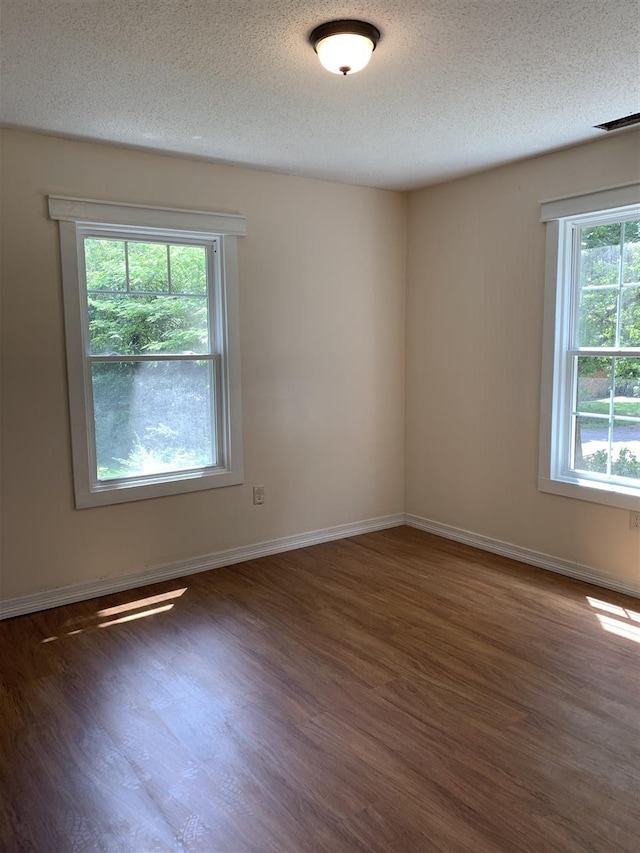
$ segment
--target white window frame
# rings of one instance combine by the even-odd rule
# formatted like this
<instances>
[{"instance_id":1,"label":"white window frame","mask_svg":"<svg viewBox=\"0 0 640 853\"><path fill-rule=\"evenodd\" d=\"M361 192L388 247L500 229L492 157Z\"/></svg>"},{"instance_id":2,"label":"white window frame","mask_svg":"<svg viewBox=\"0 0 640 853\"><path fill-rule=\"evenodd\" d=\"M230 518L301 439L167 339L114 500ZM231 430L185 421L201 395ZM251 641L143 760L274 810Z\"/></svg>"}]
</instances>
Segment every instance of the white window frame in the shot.
<instances>
[{"instance_id":1,"label":"white window frame","mask_svg":"<svg viewBox=\"0 0 640 853\"><path fill-rule=\"evenodd\" d=\"M583 476L569 469L569 446L571 439L572 372L570 367L571 355L578 351L570 349L577 320L575 314L576 273L578 256L574 238L577 229L589 224L612 222L640 216L640 183L630 183L583 194L541 202L541 221L546 223L547 233L545 301L541 395L540 444L538 489L545 492L631 510L640 510L640 488ZM640 356L640 347L603 350L602 355Z\"/></svg>"},{"instance_id":2,"label":"white window frame","mask_svg":"<svg viewBox=\"0 0 640 853\"><path fill-rule=\"evenodd\" d=\"M237 237L246 235L245 218L239 215L135 205L49 195L48 200L49 217L59 222L73 469L76 509L101 506L240 484L243 480L239 329ZM213 299L216 328L209 329L216 343L216 352L207 357L215 364L216 412L212 428L216 430L217 465L153 475L98 481L95 460L95 439L88 336L86 332L87 295L84 265L84 236L109 234L119 239L138 239L142 236L162 241L176 240L209 245L210 267L208 271L210 307ZM154 360L176 359L159 354Z\"/></svg>"}]
</instances>

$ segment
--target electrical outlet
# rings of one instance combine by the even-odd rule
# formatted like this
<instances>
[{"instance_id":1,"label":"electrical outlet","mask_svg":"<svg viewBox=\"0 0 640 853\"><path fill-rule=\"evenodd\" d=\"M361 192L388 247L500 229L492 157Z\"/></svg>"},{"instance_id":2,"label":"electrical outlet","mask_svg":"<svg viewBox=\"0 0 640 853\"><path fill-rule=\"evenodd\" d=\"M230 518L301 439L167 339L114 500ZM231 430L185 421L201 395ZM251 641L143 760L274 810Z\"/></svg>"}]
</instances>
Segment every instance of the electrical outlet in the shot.
<instances>
[{"instance_id":1,"label":"electrical outlet","mask_svg":"<svg viewBox=\"0 0 640 853\"><path fill-rule=\"evenodd\" d=\"M640 511L630 511L630 526L631 530L640 531Z\"/></svg>"},{"instance_id":2,"label":"electrical outlet","mask_svg":"<svg viewBox=\"0 0 640 853\"><path fill-rule=\"evenodd\" d=\"M253 504L259 506L263 505L265 500L265 487L262 485L257 485L253 487Z\"/></svg>"}]
</instances>

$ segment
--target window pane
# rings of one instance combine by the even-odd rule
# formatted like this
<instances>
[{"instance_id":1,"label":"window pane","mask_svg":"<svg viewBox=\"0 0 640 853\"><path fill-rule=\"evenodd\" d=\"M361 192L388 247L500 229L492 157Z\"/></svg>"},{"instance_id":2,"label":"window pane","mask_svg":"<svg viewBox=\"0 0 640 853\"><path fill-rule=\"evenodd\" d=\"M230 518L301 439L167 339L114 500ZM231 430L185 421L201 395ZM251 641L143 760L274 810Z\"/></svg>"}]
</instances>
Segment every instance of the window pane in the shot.
<instances>
[{"instance_id":1,"label":"window pane","mask_svg":"<svg viewBox=\"0 0 640 853\"><path fill-rule=\"evenodd\" d=\"M609 431L608 431L608 420L599 420L591 418L576 417L575 425L574 470L589 471L607 474L608 448Z\"/></svg>"},{"instance_id":2,"label":"window pane","mask_svg":"<svg viewBox=\"0 0 640 853\"><path fill-rule=\"evenodd\" d=\"M164 353L175 354L206 353L209 349L207 297L177 297L166 295L150 296L90 294L88 298L90 345L91 355L117 354L122 355Z\"/></svg>"},{"instance_id":3,"label":"window pane","mask_svg":"<svg viewBox=\"0 0 640 853\"><path fill-rule=\"evenodd\" d=\"M577 382L577 404L575 408L581 412L591 412L608 416L610 412L611 383L613 362L613 358L607 357L578 357Z\"/></svg>"},{"instance_id":4,"label":"window pane","mask_svg":"<svg viewBox=\"0 0 640 853\"><path fill-rule=\"evenodd\" d=\"M579 280L581 287L619 283L620 246L621 238L621 223L595 226L580 229L581 249L580 274Z\"/></svg>"},{"instance_id":5,"label":"window pane","mask_svg":"<svg viewBox=\"0 0 640 853\"><path fill-rule=\"evenodd\" d=\"M635 424L616 420L613 427L612 442L612 468L611 473L616 476L628 477L640 481L640 423Z\"/></svg>"},{"instance_id":6,"label":"window pane","mask_svg":"<svg viewBox=\"0 0 640 853\"><path fill-rule=\"evenodd\" d=\"M125 291L126 286L125 241L98 239L100 238L86 237L84 243L87 290Z\"/></svg>"},{"instance_id":7,"label":"window pane","mask_svg":"<svg viewBox=\"0 0 640 853\"><path fill-rule=\"evenodd\" d=\"M630 282L640 282L640 220L633 220L625 223L624 242L624 257L623 280L625 283Z\"/></svg>"},{"instance_id":8,"label":"window pane","mask_svg":"<svg viewBox=\"0 0 640 853\"><path fill-rule=\"evenodd\" d=\"M130 290L148 292L168 292L168 278L167 249L166 244L156 243L128 242L129 280Z\"/></svg>"},{"instance_id":9,"label":"window pane","mask_svg":"<svg viewBox=\"0 0 640 853\"><path fill-rule=\"evenodd\" d=\"M207 287L206 249L201 246L174 246L170 246L171 291L175 293L206 293Z\"/></svg>"},{"instance_id":10,"label":"window pane","mask_svg":"<svg viewBox=\"0 0 640 853\"><path fill-rule=\"evenodd\" d=\"M98 480L157 474L162 472L179 471L215 464L212 430L212 401L214 393L211 362L143 362L95 363L92 367Z\"/></svg>"},{"instance_id":11,"label":"window pane","mask_svg":"<svg viewBox=\"0 0 640 853\"><path fill-rule=\"evenodd\" d=\"M640 346L640 286L631 285L627 285L622 288L621 324L620 329L620 346Z\"/></svg>"},{"instance_id":12,"label":"window pane","mask_svg":"<svg viewBox=\"0 0 640 853\"><path fill-rule=\"evenodd\" d=\"M616 341L617 308L618 300L618 287L599 290L581 290L579 308L579 346L587 347L615 346Z\"/></svg>"},{"instance_id":13,"label":"window pane","mask_svg":"<svg viewBox=\"0 0 640 853\"><path fill-rule=\"evenodd\" d=\"M616 372L614 406L614 417L640 417L640 358L617 357L616 362Z\"/></svg>"}]
</instances>

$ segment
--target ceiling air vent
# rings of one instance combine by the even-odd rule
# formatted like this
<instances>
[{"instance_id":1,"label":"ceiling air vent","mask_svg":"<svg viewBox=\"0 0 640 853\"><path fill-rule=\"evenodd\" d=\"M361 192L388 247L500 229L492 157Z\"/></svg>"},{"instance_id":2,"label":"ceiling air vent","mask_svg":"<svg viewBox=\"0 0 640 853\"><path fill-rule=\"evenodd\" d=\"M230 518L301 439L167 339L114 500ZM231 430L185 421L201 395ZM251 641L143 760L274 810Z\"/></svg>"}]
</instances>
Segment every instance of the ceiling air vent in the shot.
<instances>
[{"instance_id":1,"label":"ceiling air vent","mask_svg":"<svg viewBox=\"0 0 640 853\"><path fill-rule=\"evenodd\" d=\"M595 128L604 130L605 131L611 131L631 126L640 123L640 113L636 113L624 117L595 126Z\"/></svg>"}]
</instances>

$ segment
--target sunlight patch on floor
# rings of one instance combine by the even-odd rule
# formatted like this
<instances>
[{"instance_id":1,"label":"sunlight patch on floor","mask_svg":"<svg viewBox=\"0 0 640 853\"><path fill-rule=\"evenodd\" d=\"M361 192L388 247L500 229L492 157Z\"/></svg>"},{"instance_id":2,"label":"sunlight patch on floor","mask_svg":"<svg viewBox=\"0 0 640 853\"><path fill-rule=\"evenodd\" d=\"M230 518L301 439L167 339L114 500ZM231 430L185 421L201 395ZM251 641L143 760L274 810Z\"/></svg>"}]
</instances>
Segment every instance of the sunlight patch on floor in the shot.
<instances>
[{"instance_id":1,"label":"sunlight patch on floor","mask_svg":"<svg viewBox=\"0 0 640 853\"><path fill-rule=\"evenodd\" d=\"M104 617L114 615L119 613L138 609L150 605L177 598L183 595L187 588L183 588L166 593L156 595L141 599L121 605L97 611L97 616Z\"/></svg>"},{"instance_id":2,"label":"sunlight patch on floor","mask_svg":"<svg viewBox=\"0 0 640 853\"><path fill-rule=\"evenodd\" d=\"M607 631L634 641L640 643L640 628L632 622L640 622L640 613L614 604L587 596L587 600L593 608L604 611L608 614L615 614L618 618L600 613L596 614L602 628Z\"/></svg>"},{"instance_id":3,"label":"sunlight patch on floor","mask_svg":"<svg viewBox=\"0 0 640 853\"><path fill-rule=\"evenodd\" d=\"M102 628L135 620L171 610L174 606L174 603L132 614L131 614L105 622L98 623L98 627Z\"/></svg>"},{"instance_id":4,"label":"sunlight patch on floor","mask_svg":"<svg viewBox=\"0 0 640 853\"><path fill-rule=\"evenodd\" d=\"M67 620L62 627L70 629L61 632L59 636L51 636L39 641L42 645L65 637L80 634L87 630L125 623L171 610L176 602L163 605L159 607L151 608L152 605L179 598L187 591L187 587L135 600L124 604L99 610L91 616L79 619ZM114 616L125 612L128 615L105 621L98 621L108 616ZM133 613L128 611L138 611Z\"/></svg>"}]
</instances>

